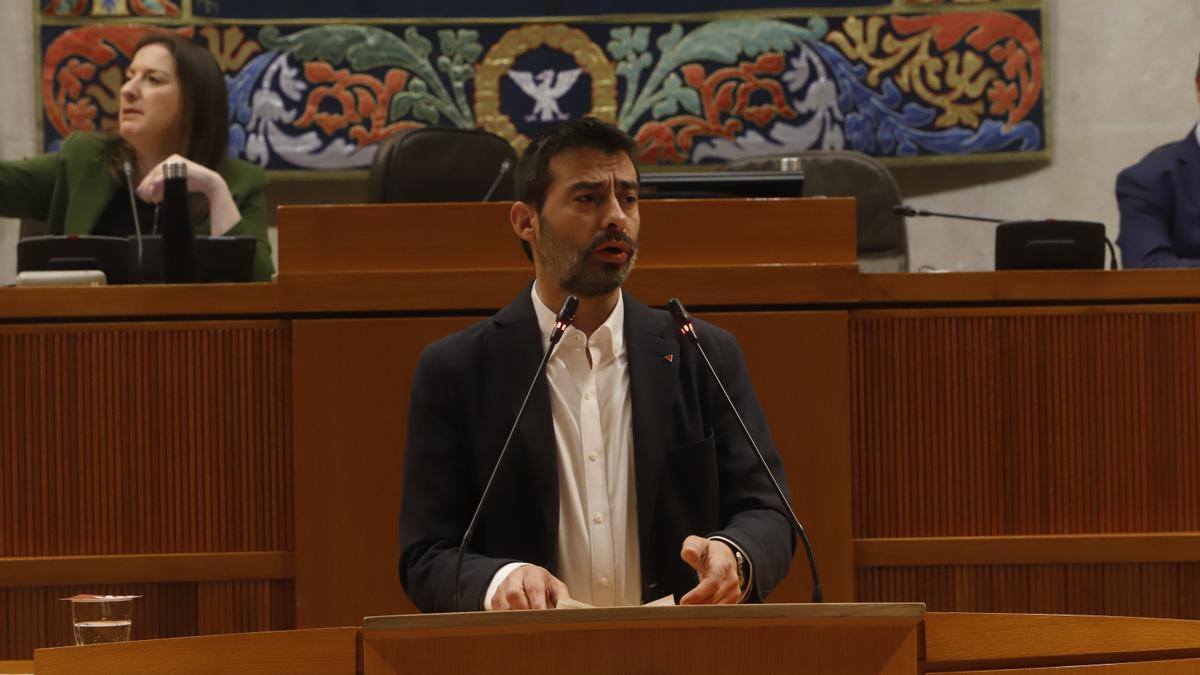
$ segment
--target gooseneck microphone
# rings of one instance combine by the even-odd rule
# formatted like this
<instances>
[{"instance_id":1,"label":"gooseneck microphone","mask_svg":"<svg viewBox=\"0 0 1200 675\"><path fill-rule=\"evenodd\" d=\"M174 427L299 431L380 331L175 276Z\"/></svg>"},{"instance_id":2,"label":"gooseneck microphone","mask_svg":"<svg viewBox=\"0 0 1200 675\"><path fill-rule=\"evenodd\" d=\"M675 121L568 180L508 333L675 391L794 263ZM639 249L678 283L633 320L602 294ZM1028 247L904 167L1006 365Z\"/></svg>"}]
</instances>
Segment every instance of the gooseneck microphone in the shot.
<instances>
[{"instance_id":1,"label":"gooseneck microphone","mask_svg":"<svg viewBox=\"0 0 1200 675\"><path fill-rule=\"evenodd\" d=\"M792 525L802 542L809 562L812 581L812 597L814 603L822 603L823 596L812 546L802 525L748 428L705 351L688 312L677 298L671 298L666 305L679 327L681 334L688 338L702 358L711 376L723 395L735 417L746 439L755 452L760 463L775 489L777 497L786 510Z\"/></svg>"},{"instance_id":2,"label":"gooseneck microphone","mask_svg":"<svg viewBox=\"0 0 1200 675\"><path fill-rule=\"evenodd\" d=\"M1110 256L1109 270L1119 270L1117 254L1113 243L1104 233L1103 224L1074 221L1058 221L1054 219L1047 219L1040 221L1007 221L996 218L950 213L928 211L903 204L898 204L892 207L892 212L897 215L907 217L940 217L952 219L994 223L1002 225L997 230L997 249L1000 249L1001 229L1016 226L1026 228L1027 232L1032 226L1042 230L1044 225L1059 223L1060 227L1038 244L1060 244L1065 239L1071 239L1071 231L1078 232L1075 228L1085 227L1095 230L1102 236ZM1062 227L1071 228L1067 236L1063 236ZM1100 267L1103 267L1103 252L1100 251ZM1000 269L999 254L996 268Z\"/></svg>"},{"instance_id":3,"label":"gooseneck microphone","mask_svg":"<svg viewBox=\"0 0 1200 675\"><path fill-rule=\"evenodd\" d=\"M1001 223L1006 221L1001 219L968 215L936 212L919 209L903 204L899 204L892 207L893 214L908 217L941 217L955 219L995 223Z\"/></svg>"},{"instance_id":4,"label":"gooseneck microphone","mask_svg":"<svg viewBox=\"0 0 1200 675\"><path fill-rule=\"evenodd\" d=\"M461 567L465 551L470 541L501 465L504 459L536 385L543 374L556 345L573 320L580 302L576 296L569 294L556 317L554 327L551 333L548 347L533 377L483 490L473 515L469 522L457 551L454 586L456 611L462 611L460 587Z\"/></svg>"},{"instance_id":5,"label":"gooseneck microphone","mask_svg":"<svg viewBox=\"0 0 1200 675\"><path fill-rule=\"evenodd\" d=\"M143 247L142 232L137 205L135 198L133 183L133 170L131 161L125 160L123 163L123 169L127 182L127 188L132 212L135 231L137 249L138 271L139 278L144 277L143 262Z\"/></svg>"},{"instance_id":6,"label":"gooseneck microphone","mask_svg":"<svg viewBox=\"0 0 1200 675\"><path fill-rule=\"evenodd\" d=\"M504 176L509 172L512 166L512 160L507 158L502 161L499 167L496 175L491 185L481 201L488 202L495 192Z\"/></svg>"}]
</instances>

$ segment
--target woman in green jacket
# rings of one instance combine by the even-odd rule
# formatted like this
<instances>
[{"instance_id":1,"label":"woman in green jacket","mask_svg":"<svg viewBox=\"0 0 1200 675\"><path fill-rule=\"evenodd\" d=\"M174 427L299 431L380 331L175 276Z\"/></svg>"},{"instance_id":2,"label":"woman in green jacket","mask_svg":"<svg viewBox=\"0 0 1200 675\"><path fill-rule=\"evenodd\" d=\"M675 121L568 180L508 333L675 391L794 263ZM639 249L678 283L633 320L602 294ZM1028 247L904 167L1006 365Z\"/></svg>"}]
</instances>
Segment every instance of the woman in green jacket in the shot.
<instances>
[{"instance_id":1,"label":"woman in green jacket","mask_svg":"<svg viewBox=\"0 0 1200 675\"><path fill-rule=\"evenodd\" d=\"M224 78L213 56L202 47L172 33L150 32L138 42L119 95L119 122L117 134L75 133L65 140L58 151L26 160L0 162L0 212L8 216L46 220L51 234L134 235L134 219L128 185L135 186L137 211L144 235L156 230L157 203L162 200L162 167L165 161L186 161L189 192L205 195L207 204L193 204L193 231L203 235L249 235L258 239L252 277L256 280L269 280L273 272L264 193L267 175L259 166L227 157L228 141L227 95Z\"/></svg>"}]
</instances>

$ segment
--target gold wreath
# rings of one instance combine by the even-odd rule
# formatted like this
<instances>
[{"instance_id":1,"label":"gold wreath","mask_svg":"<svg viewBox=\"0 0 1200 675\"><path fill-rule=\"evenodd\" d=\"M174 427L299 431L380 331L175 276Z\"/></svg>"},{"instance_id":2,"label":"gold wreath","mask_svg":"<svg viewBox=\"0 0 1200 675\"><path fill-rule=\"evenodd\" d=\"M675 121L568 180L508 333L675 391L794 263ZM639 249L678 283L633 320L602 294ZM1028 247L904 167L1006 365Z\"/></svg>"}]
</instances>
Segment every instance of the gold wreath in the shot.
<instances>
[{"instance_id":1,"label":"gold wreath","mask_svg":"<svg viewBox=\"0 0 1200 675\"><path fill-rule=\"evenodd\" d=\"M519 132L509 117L500 112L499 82L501 78L510 70L518 57L538 47L547 46L570 54L583 71L590 76L592 84L592 105L591 116L610 122L615 122L617 110L615 69L602 50L581 31L561 24L533 24L510 30L492 46L475 71L475 117L480 126L508 140L520 154L532 140Z\"/></svg>"}]
</instances>

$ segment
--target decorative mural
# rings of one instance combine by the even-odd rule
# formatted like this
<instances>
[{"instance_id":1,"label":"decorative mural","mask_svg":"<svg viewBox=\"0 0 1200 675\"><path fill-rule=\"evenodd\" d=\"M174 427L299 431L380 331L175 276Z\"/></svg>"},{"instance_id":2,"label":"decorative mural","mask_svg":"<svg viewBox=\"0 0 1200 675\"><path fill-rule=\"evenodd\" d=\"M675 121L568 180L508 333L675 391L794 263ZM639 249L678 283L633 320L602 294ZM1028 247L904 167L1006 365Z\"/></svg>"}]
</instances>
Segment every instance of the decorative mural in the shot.
<instances>
[{"instance_id":1,"label":"decorative mural","mask_svg":"<svg viewBox=\"0 0 1200 675\"><path fill-rule=\"evenodd\" d=\"M509 140L519 151L549 123L588 114L614 122L638 140L642 161L666 166L715 163L748 156L814 149L851 149L885 159L932 161L1045 157L1048 122L1043 45L1044 0L994 2L919 0L755 0L731 12L718 0L609 0L606 11L582 18L556 10L557 3L522 0L497 5L471 0L451 3L301 0L43 0L40 21L44 148L52 151L72 131L113 129L123 70L141 33L160 27L181 32L210 49L227 75L232 154L274 170L339 170L367 168L380 142L395 134L424 125L485 128ZM396 19L397 5L421 19Z\"/></svg>"}]
</instances>

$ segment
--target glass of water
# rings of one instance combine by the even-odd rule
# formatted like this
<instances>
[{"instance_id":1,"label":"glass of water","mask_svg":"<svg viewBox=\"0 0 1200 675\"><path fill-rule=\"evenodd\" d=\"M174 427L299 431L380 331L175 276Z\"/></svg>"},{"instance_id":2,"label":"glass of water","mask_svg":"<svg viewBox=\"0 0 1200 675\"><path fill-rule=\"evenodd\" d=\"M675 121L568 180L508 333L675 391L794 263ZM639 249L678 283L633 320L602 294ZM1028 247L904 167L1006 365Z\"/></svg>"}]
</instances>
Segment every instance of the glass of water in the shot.
<instances>
[{"instance_id":1,"label":"glass of water","mask_svg":"<svg viewBox=\"0 0 1200 675\"><path fill-rule=\"evenodd\" d=\"M72 620L76 645L86 645L129 641L132 624L132 601L139 596L133 595L89 595L85 594L63 599L72 602Z\"/></svg>"}]
</instances>

